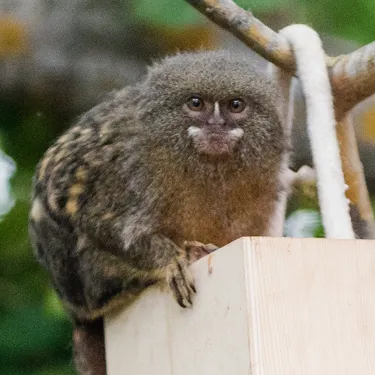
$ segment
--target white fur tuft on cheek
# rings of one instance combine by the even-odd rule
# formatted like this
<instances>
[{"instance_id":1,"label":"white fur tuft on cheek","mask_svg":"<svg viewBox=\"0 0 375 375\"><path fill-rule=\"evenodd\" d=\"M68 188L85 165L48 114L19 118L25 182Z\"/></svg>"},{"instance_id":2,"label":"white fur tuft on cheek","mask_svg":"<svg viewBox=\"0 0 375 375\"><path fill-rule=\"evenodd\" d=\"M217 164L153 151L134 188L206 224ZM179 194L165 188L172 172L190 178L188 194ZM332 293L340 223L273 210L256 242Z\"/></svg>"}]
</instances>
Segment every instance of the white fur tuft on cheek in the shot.
<instances>
[{"instance_id":1,"label":"white fur tuft on cheek","mask_svg":"<svg viewBox=\"0 0 375 375\"><path fill-rule=\"evenodd\" d=\"M202 129L199 128L194 126L190 126L188 129L188 133L189 137L195 138L196 137L202 133Z\"/></svg>"},{"instance_id":2,"label":"white fur tuft on cheek","mask_svg":"<svg viewBox=\"0 0 375 375\"><path fill-rule=\"evenodd\" d=\"M230 139L236 141L243 137L244 133L243 129L240 128L237 128L230 130L228 133L230 137Z\"/></svg>"}]
</instances>

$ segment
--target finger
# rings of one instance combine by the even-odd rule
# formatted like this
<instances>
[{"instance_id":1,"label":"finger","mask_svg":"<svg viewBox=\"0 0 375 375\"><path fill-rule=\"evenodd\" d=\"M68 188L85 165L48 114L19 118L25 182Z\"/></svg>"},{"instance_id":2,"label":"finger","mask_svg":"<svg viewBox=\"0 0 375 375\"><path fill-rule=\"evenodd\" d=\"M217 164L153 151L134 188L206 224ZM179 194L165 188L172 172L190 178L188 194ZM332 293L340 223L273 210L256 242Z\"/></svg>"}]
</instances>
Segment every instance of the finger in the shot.
<instances>
[{"instance_id":1,"label":"finger","mask_svg":"<svg viewBox=\"0 0 375 375\"><path fill-rule=\"evenodd\" d=\"M189 290L190 288L193 292L193 289L189 287L191 286L189 285L194 284L193 279L187 265L182 265L179 261L178 264L178 268L181 279L181 284L186 286L188 290L188 294L189 294Z\"/></svg>"},{"instance_id":2,"label":"finger","mask_svg":"<svg viewBox=\"0 0 375 375\"><path fill-rule=\"evenodd\" d=\"M174 294L175 298L176 299L178 304L183 308L184 308L188 307L184 304L184 299L179 289L177 281L175 277L173 277L170 285L171 289Z\"/></svg>"}]
</instances>

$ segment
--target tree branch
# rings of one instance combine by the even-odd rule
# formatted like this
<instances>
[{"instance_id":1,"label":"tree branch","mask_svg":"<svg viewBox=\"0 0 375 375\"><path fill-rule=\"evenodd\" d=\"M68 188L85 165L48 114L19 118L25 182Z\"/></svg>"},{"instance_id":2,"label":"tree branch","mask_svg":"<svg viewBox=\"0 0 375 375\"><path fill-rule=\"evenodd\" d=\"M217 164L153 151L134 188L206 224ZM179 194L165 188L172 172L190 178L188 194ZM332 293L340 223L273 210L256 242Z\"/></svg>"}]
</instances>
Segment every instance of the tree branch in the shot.
<instances>
[{"instance_id":1,"label":"tree branch","mask_svg":"<svg viewBox=\"0 0 375 375\"><path fill-rule=\"evenodd\" d=\"M286 38L269 28L247 11L237 5L231 0L185 0L212 21L233 34L248 46L264 58L290 73L295 73L295 63L292 50ZM359 102L375 93L375 42L374 42L350 54L337 57L326 57L331 83L336 105L336 116L340 119Z\"/></svg>"},{"instance_id":2,"label":"tree branch","mask_svg":"<svg viewBox=\"0 0 375 375\"><path fill-rule=\"evenodd\" d=\"M336 58L329 58L333 61L329 68L331 79L332 90L336 101L336 117L340 120L356 105L368 97L375 93L375 41L347 55L343 55Z\"/></svg>"},{"instance_id":3,"label":"tree branch","mask_svg":"<svg viewBox=\"0 0 375 375\"><path fill-rule=\"evenodd\" d=\"M274 31L255 18L251 12L246 11L230 0L185 0L212 21L233 34L253 50L266 59L281 68L291 73L295 72L295 64L292 51L286 38Z\"/></svg>"}]
</instances>

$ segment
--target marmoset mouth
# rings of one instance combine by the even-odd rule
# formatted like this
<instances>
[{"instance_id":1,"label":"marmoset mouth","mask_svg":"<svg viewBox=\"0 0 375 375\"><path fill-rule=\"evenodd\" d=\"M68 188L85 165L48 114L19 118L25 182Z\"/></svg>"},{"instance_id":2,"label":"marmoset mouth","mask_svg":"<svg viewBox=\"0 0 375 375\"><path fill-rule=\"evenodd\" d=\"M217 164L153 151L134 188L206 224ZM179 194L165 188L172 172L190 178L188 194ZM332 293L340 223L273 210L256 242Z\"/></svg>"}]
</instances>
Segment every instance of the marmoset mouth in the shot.
<instances>
[{"instance_id":1,"label":"marmoset mouth","mask_svg":"<svg viewBox=\"0 0 375 375\"><path fill-rule=\"evenodd\" d=\"M239 139L242 138L244 132L241 128L237 128L228 130L224 129L216 129L204 128L202 129L197 127L191 126L188 130L188 134L192 139L195 146L198 152L201 153L214 156L218 156L228 154L232 152Z\"/></svg>"}]
</instances>

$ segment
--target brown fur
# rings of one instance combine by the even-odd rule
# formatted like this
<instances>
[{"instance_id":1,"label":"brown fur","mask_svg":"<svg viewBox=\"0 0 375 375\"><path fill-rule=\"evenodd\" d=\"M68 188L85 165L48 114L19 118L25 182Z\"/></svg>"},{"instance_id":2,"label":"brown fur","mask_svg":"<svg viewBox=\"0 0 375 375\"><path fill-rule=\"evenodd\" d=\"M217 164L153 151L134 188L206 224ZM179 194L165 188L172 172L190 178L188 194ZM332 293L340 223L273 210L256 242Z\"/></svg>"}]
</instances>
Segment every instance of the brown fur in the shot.
<instances>
[{"instance_id":1,"label":"brown fur","mask_svg":"<svg viewBox=\"0 0 375 375\"><path fill-rule=\"evenodd\" d=\"M284 188L280 180L282 160L290 145L274 105L279 99L273 85L253 71L250 59L223 52L176 55L154 65L142 83L114 94L104 102L87 113L50 148L38 166L34 186L34 208L30 215L30 232L37 258L49 270L53 284L68 311L78 323L100 318L108 311L131 300L147 287L161 281L167 283L181 307L190 305L195 288L188 267L189 262L199 257L199 247L192 252L185 245L185 241L197 241L221 246L241 236L268 234L270 218L274 212L280 191ZM206 126L193 121L182 109L189 96L198 93L212 102L223 102L238 95L247 99L246 115L224 125L242 129L243 136L228 154L213 158L197 151L187 132L189 126ZM86 348L77 338L77 346ZM209 251L202 246L202 256ZM90 357L84 349L82 355Z\"/></svg>"}]
</instances>

